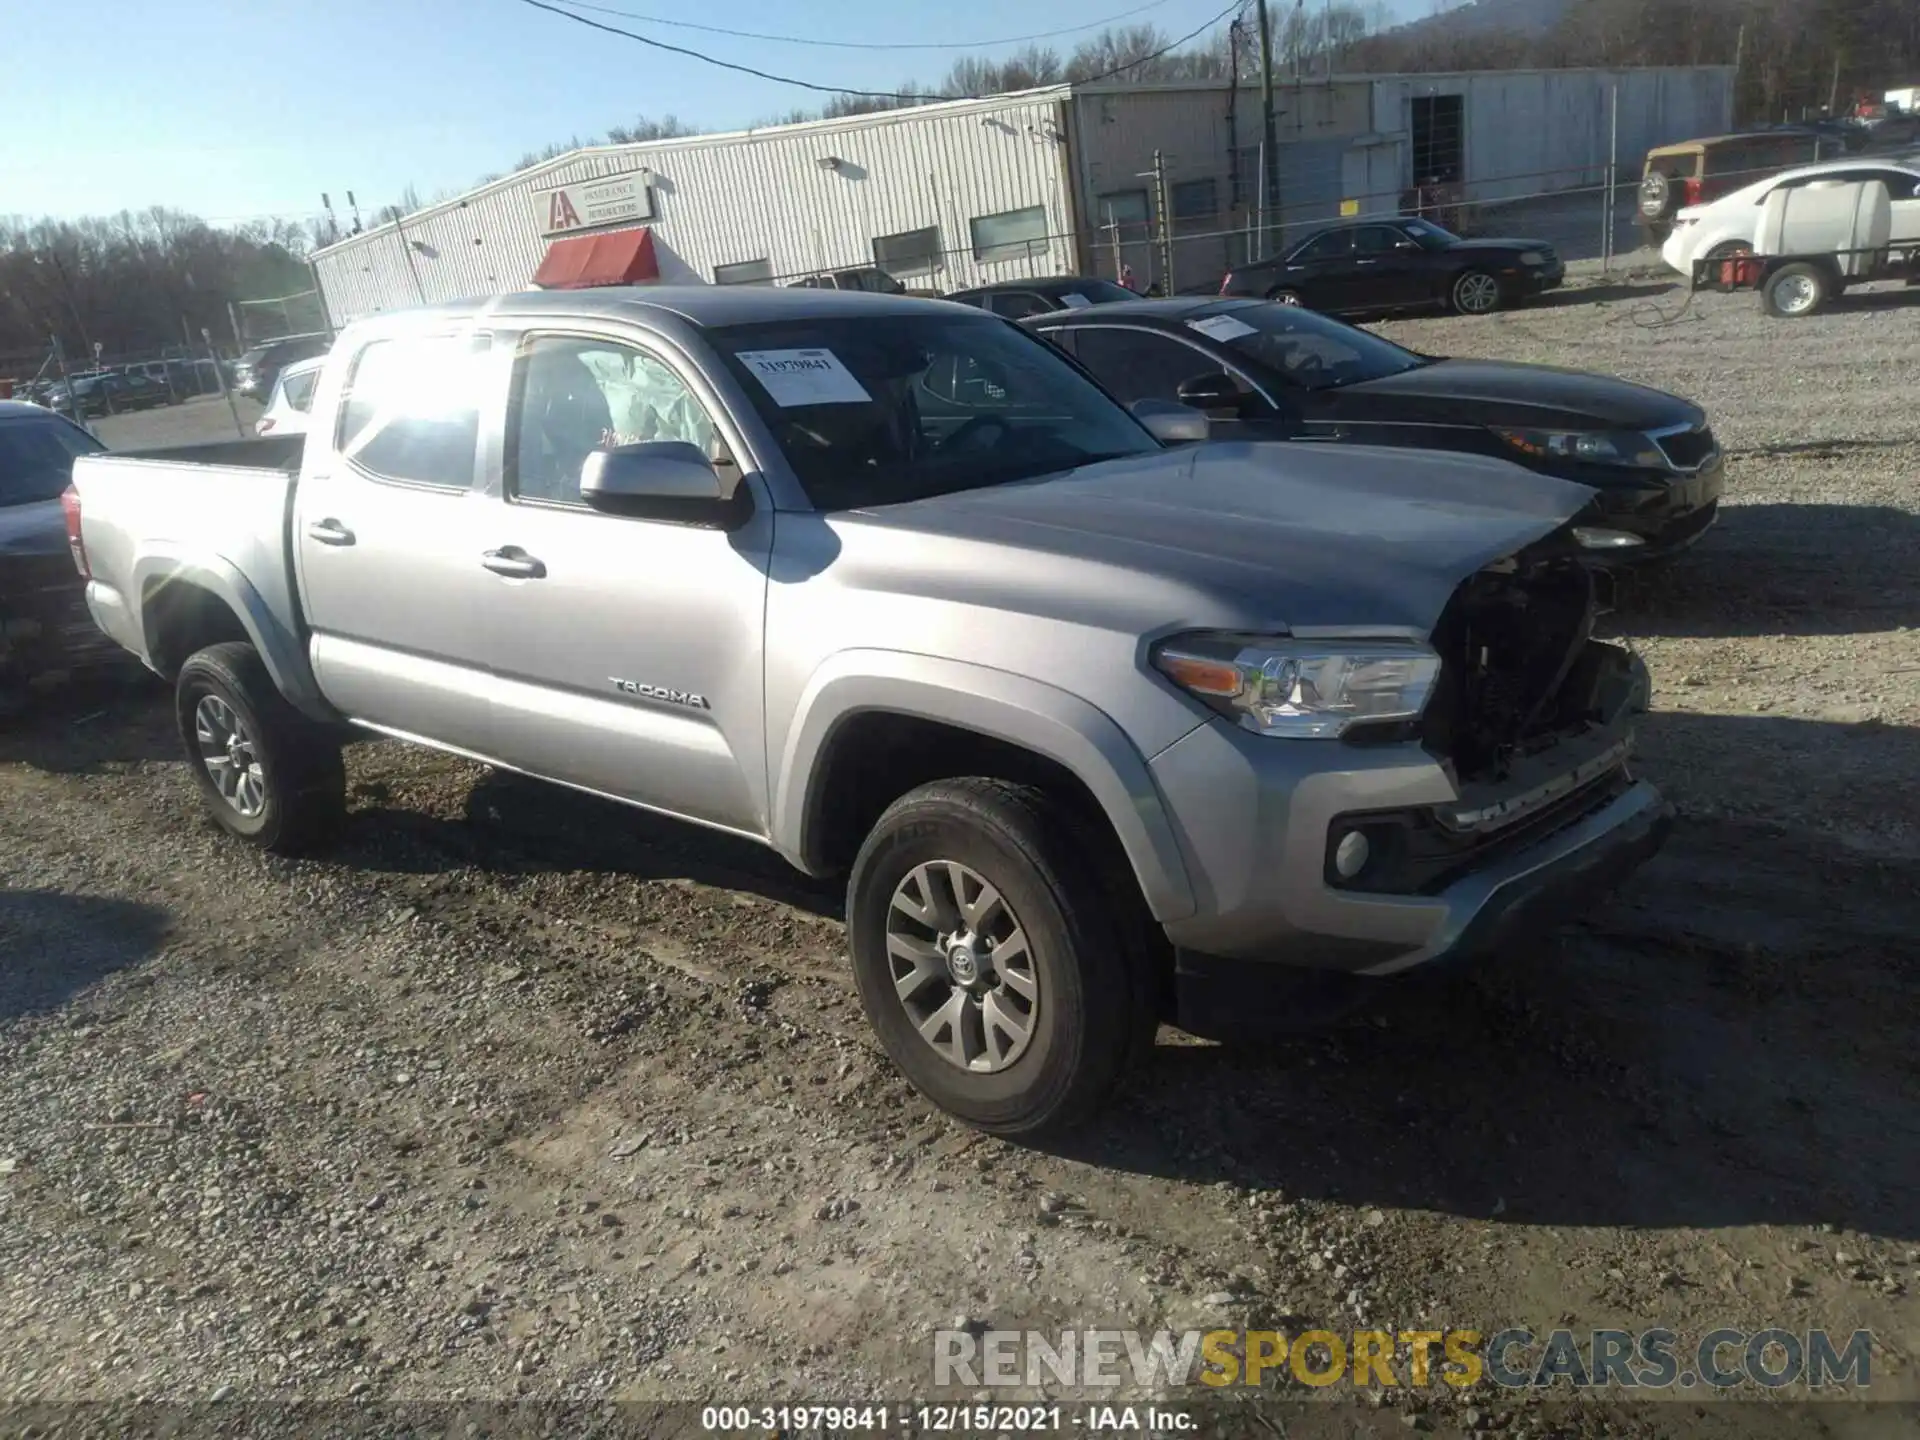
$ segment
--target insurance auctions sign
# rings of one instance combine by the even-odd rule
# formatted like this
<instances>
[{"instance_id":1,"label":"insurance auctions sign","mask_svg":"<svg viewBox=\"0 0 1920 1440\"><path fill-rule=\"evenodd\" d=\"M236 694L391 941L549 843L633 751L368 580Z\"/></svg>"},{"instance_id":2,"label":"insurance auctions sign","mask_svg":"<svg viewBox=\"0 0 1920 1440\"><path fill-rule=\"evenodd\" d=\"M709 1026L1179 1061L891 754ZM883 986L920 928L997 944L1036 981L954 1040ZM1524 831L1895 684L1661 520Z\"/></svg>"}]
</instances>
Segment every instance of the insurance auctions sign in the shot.
<instances>
[{"instance_id":1,"label":"insurance auctions sign","mask_svg":"<svg viewBox=\"0 0 1920 1440\"><path fill-rule=\"evenodd\" d=\"M652 219L651 197L644 170L537 191L531 197L542 236L552 237L614 225Z\"/></svg>"}]
</instances>

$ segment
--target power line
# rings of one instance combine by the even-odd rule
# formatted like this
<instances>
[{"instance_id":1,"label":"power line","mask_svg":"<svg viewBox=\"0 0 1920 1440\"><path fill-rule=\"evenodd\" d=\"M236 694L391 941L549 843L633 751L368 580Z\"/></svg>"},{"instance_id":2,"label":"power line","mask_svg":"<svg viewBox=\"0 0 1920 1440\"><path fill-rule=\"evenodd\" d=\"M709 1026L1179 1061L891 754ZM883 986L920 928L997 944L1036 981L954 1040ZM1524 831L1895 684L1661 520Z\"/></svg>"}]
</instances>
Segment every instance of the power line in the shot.
<instances>
[{"instance_id":1,"label":"power line","mask_svg":"<svg viewBox=\"0 0 1920 1440\"><path fill-rule=\"evenodd\" d=\"M940 42L851 42L737 30L672 19L575 0L569 0L572 9L610 15L651 24L699 31L731 37L817 47L875 51L925 51L982 49L1054 38L1100 28L1163 6L1170 0L1153 0L1117 14L1081 25L1025 35L968 41Z\"/></svg>"},{"instance_id":2,"label":"power line","mask_svg":"<svg viewBox=\"0 0 1920 1440\"><path fill-rule=\"evenodd\" d=\"M542 0L520 0L526 5L558 15L602 32L627 38L663 51L688 57L717 67L818 93L845 95L861 98L924 103L945 99L979 99L983 96L943 96L922 92L882 92L819 84L768 72L615 27ZM1194 39L1241 8L1240 0L1236 1L1192 31L1160 49L1100 73L1079 78L1076 83L1090 83L1115 76L1162 57Z\"/></svg>"}]
</instances>

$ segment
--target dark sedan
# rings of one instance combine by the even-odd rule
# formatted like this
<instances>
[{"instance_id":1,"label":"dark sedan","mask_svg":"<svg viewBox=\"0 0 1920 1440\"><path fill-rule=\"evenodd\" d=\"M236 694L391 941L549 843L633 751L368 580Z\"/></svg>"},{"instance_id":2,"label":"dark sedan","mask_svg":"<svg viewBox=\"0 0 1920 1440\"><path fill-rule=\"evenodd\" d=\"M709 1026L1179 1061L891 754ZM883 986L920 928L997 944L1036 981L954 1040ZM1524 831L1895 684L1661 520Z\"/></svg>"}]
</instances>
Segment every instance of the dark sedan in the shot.
<instances>
[{"instance_id":1,"label":"dark sedan","mask_svg":"<svg viewBox=\"0 0 1920 1440\"><path fill-rule=\"evenodd\" d=\"M1548 242L1530 239L1464 239L1424 219L1402 218L1341 225L1317 232L1278 257L1237 267L1224 276L1220 294L1269 299L1329 313L1372 314L1439 307L1464 314L1485 314L1562 285L1566 267Z\"/></svg>"},{"instance_id":2,"label":"dark sedan","mask_svg":"<svg viewBox=\"0 0 1920 1440\"><path fill-rule=\"evenodd\" d=\"M126 656L94 624L84 601L85 587L70 549L63 499L75 457L105 448L88 433L60 416L36 406L0 401L0 713L4 713L32 683L76 668L123 667Z\"/></svg>"},{"instance_id":3,"label":"dark sedan","mask_svg":"<svg viewBox=\"0 0 1920 1440\"><path fill-rule=\"evenodd\" d=\"M1498 456L1599 490L1588 541L1609 560L1635 561L1669 555L1693 543L1714 521L1723 483L1722 455L1700 407L1682 398L1612 377L1536 365L1422 356L1363 330L1302 308L1241 299L1198 298L1148 301L1033 317L1021 323L1066 350L1124 404L1147 399L1180 401L1208 412L1216 438L1309 440L1461 451Z\"/></svg>"},{"instance_id":4,"label":"dark sedan","mask_svg":"<svg viewBox=\"0 0 1920 1440\"><path fill-rule=\"evenodd\" d=\"M999 282L991 285L950 293L945 299L975 306L1012 319L1056 311L1139 299L1135 292L1109 280L1080 276L1055 276L1042 278Z\"/></svg>"}]
</instances>

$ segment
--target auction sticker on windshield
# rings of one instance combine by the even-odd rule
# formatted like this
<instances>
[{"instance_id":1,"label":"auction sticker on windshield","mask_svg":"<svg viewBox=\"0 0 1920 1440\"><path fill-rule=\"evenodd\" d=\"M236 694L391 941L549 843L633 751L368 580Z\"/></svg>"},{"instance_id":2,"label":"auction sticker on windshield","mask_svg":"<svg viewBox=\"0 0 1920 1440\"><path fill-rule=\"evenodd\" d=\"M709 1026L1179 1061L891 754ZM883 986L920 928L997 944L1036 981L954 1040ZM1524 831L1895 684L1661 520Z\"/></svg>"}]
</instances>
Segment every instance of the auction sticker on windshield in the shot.
<instances>
[{"instance_id":1,"label":"auction sticker on windshield","mask_svg":"<svg viewBox=\"0 0 1920 1440\"><path fill-rule=\"evenodd\" d=\"M843 403L869 403L872 397L830 349L789 349L737 352L739 360L744 363L777 404L784 408Z\"/></svg>"},{"instance_id":2,"label":"auction sticker on windshield","mask_svg":"<svg viewBox=\"0 0 1920 1440\"><path fill-rule=\"evenodd\" d=\"M1088 297L1079 293L1070 292L1063 294L1060 298L1065 307L1069 309L1089 308L1092 303Z\"/></svg>"},{"instance_id":3,"label":"auction sticker on windshield","mask_svg":"<svg viewBox=\"0 0 1920 1440\"><path fill-rule=\"evenodd\" d=\"M1187 322L1189 328L1223 343L1258 333L1257 329L1229 315L1215 315Z\"/></svg>"}]
</instances>

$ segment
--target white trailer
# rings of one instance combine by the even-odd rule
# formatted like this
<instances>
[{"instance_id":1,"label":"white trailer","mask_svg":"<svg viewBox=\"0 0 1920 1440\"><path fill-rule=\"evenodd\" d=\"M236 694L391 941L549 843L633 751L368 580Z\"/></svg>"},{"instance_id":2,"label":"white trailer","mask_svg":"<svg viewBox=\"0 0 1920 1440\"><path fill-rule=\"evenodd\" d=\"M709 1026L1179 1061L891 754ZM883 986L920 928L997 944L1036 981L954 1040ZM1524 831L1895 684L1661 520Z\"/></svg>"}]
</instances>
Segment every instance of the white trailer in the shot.
<instances>
[{"instance_id":1,"label":"white trailer","mask_svg":"<svg viewBox=\"0 0 1920 1440\"><path fill-rule=\"evenodd\" d=\"M1892 203L1884 181L1837 181L1775 188L1764 200L1753 253L1716 259L1697 259L1692 266L1692 288L1724 291L1758 289L1765 312L1786 318L1813 315L1849 286L1871 280L1904 278L1909 285L1920 285L1920 251L1892 244Z\"/></svg>"}]
</instances>

